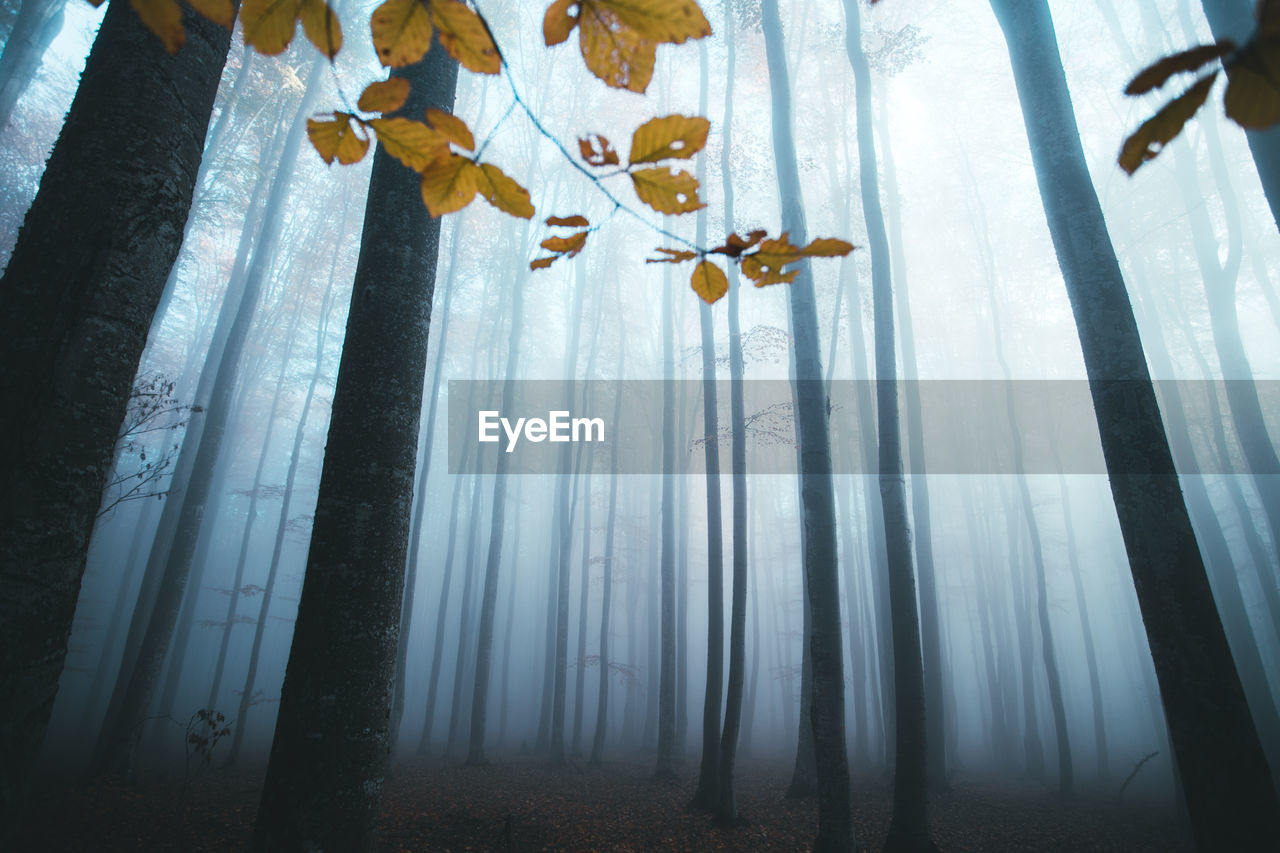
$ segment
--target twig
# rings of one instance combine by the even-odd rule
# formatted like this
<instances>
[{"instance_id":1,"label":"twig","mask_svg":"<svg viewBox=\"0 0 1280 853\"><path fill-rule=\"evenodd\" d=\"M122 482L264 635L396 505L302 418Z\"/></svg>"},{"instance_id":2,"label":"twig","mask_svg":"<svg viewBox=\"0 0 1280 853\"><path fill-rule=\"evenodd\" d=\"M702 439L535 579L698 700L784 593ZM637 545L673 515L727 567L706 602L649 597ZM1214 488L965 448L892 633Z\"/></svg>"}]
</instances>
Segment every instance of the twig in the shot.
<instances>
[{"instance_id":1,"label":"twig","mask_svg":"<svg viewBox=\"0 0 1280 853\"><path fill-rule=\"evenodd\" d=\"M1142 768L1148 761L1159 754L1158 752L1152 752L1137 762L1137 763L1132 771L1122 784L1117 795L1117 801L1121 800L1126 789Z\"/></svg>"}]
</instances>

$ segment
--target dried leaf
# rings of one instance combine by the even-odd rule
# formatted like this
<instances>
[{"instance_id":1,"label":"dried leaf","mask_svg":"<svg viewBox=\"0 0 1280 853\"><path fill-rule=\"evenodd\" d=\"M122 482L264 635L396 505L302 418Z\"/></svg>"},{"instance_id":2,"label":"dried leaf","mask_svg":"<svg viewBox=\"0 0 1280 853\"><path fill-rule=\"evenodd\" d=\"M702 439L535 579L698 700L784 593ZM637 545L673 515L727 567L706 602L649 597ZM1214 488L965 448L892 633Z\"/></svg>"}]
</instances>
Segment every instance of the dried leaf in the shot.
<instances>
[{"instance_id":1,"label":"dried leaf","mask_svg":"<svg viewBox=\"0 0 1280 853\"><path fill-rule=\"evenodd\" d=\"M454 154L450 154L433 162L422 171L421 192L430 214L435 218L464 208L473 200L479 189L480 168L470 159Z\"/></svg>"},{"instance_id":2,"label":"dried leaf","mask_svg":"<svg viewBox=\"0 0 1280 853\"><path fill-rule=\"evenodd\" d=\"M332 61L342 46L343 38L340 24L336 15L324 0L302 0L299 13L304 33L310 42L323 54Z\"/></svg>"},{"instance_id":3,"label":"dried leaf","mask_svg":"<svg viewBox=\"0 0 1280 853\"><path fill-rule=\"evenodd\" d=\"M1194 72L1210 62L1228 54L1235 49L1235 44L1227 39L1216 44L1199 46L1164 57L1138 73L1128 85L1124 91L1126 95L1138 95L1147 93L1161 87L1175 74L1185 72Z\"/></svg>"},{"instance_id":4,"label":"dried leaf","mask_svg":"<svg viewBox=\"0 0 1280 853\"><path fill-rule=\"evenodd\" d=\"M712 249L711 253L722 254L734 258L741 256L743 252L753 247L765 237L767 232L763 230L756 230L749 233L745 238L733 233L727 238L725 245Z\"/></svg>"},{"instance_id":5,"label":"dried leaf","mask_svg":"<svg viewBox=\"0 0 1280 853\"><path fill-rule=\"evenodd\" d=\"M476 73L498 74L501 68L500 56L486 25L477 13L458 0L430 0L431 18L437 30L441 44L463 67Z\"/></svg>"},{"instance_id":6,"label":"dried leaf","mask_svg":"<svg viewBox=\"0 0 1280 853\"><path fill-rule=\"evenodd\" d=\"M729 285L725 272L709 260L705 260L698 264L692 275L691 282L692 289L708 304L713 304L727 293Z\"/></svg>"},{"instance_id":7,"label":"dried leaf","mask_svg":"<svg viewBox=\"0 0 1280 853\"><path fill-rule=\"evenodd\" d=\"M244 42L264 54L273 55L281 53L288 47L296 31L296 26L303 0L244 0L240 12Z\"/></svg>"},{"instance_id":8,"label":"dried leaf","mask_svg":"<svg viewBox=\"0 0 1280 853\"><path fill-rule=\"evenodd\" d=\"M684 171L673 172L669 166L637 170L630 173L636 193L640 200L659 212L669 214L681 214L697 210L706 206L698 199L697 192L699 185L695 177Z\"/></svg>"},{"instance_id":9,"label":"dried leaf","mask_svg":"<svg viewBox=\"0 0 1280 853\"><path fill-rule=\"evenodd\" d=\"M584 248L588 234L586 230L564 237L550 237L543 240L540 245L543 249L570 257L574 257Z\"/></svg>"},{"instance_id":10,"label":"dried leaf","mask_svg":"<svg viewBox=\"0 0 1280 853\"><path fill-rule=\"evenodd\" d=\"M432 128L449 141L468 151L473 151L475 147L474 137L464 121L453 115L435 108L429 108L426 112L426 117Z\"/></svg>"},{"instance_id":11,"label":"dried leaf","mask_svg":"<svg viewBox=\"0 0 1280 853\"><path fill-rule=\"evenodd\" d=\"M695 0L585 0L584 6L602 7L613 12L622 23L634 30L641 36L652 41L680 44L691 38L698 39L711 35L711 27Z\"/></svg>"},{"instance_id":12,"label":"dried leaf","mask_svg":"<svg viewBox=\"0 0 1280 853\"><path fill-rule=\"evenodd\" d=\"M352 124L353 115L347 113L335 112L333 119L307 119L307 134L313 146L328 165L337 159L340 164L347 165L357 162L363 158L369 146L369 139L360 133L358 126Z\"/></svg>"},{"instance_id":13,"label":"dried leaf","mask_svg":"<svg viewBox=\"0 0 1280 853\"><path fill-rule=\"evenodd\" d=\"M181 9L175 0L130 0L130 5L138 15L144 27L160 38L167 52L171 54L177 53L185 43L186 35L181 19L182 15Z\"/></svg>"},{"instance_id":14,"label":"dried leaf","mask_svg":"<svg viewBox=\"0 0 1280 853\"><path fill-rule=\"evenodd\" d=\"M554 256L536 259L530 262L530 269L533 270L545 269L550 267L561 255L554 255Z\"/></svg>"},{"instance_id":15,"label":"dried leaf","mask_svg":"<svg viewBox=\"0 0 1280 853\"><path fill-rule=\"evenodd\" d=\"M377 134L380 142L387 151L410 168L420 172L436 161L449 156L448 140L424 123L401 117L370 120L369 125Z\"/></svg>"},{"instance_id":16,"label":"dried leaf","mask_svg":"<svg viewBox=\"0 0 1280 853\"><path fill-rule=\"evenodd\" d=\"M641 125L633 134L629 161L631 165L656 162L670 158L691 158L706 145L710 122L704 117L689 117L677 114L653 119Z\"/></svg>"},{"instance_id":17,"label":"dried leaf","mask_svg":"<svg viewBox=\"0 0 1280 853\"><path fill-rule=\"evenodd\" d=\"M480 173L478 181L479 191L490 205L515 217L531 219L535 212L528 191L492 164L480 164Z\"/></svg>"},{"instance_id":18,"label":"dried leaf","mask_svg":"<svg viewBox=\"0 0 1280 853\"><path fill-rule=\"evenodd\" d=\"M387 0L374 10L370 22L373 44L382 66L399 67L415 63L426 54L431 44L433 30L430 14L425 4L419 0Z\"/></svg>"},{"instance_id":19,"label":"dried leaf","mask_svg":"<svg viewBox=\"0 0 1280 853\"><path fill-rule=\"evenodd\" d=\"M697 256L696 252L687 250L681 250L663 247L658 247L654 250L667 256L666 257L652 258L646 259L646 263L679 263L684 261L693 259Z\"/></svg>"},{"instance_id":20,"label":"dried leaf","mask_svg":"<svg viewBox=\"0 0 1280 853\"><path fill-rule=\"evenodd\" d=\"M1201 79L1186 92L1170 102L1124 141L1118 163L1127 173L1132 174L1145 162L1155 157L1164 146L1181 132L1184 125L1204 103L1217 76L1217 71Z\"/></svg>"},{"instance_id":21,"label":"dried leaf","mask_svg":"<svg viewBox=\"0 0 1280 853\"><path fill-rule=\"evenodd\" d=\"M645 38L631 28L622 23L616 12L599 2L581 0L579 18L580 49L586 65L591 72L609 86L641 93L645 91L652 76L656 57L657 42Z\"/></svg>"},{"instance_id":22,"label":"dried leaf","mask_svg":"<svg viewBox=\"0 0 1280 853\"><path fill-rule=\"evenodd\" d=\"M544 39L546 46L553 46L564 42L578 23L578 15L571 15L569 11L571 7L578 5L578 0L556 0L547 10L544 17L543 27Z\"/></svg>"},{"instance_id":23,"label":"dried leaf","mask_svg":"<svg viewBox=\"0 0 1280 853\"><path fill-rule=\"evenodd\" d=\"M580 215L572 215L567 217L553 216L546 219L546 225L553 226L584 227L589 226L589 221L584 217Z\"/></svg>"},{"instance_id":24,"label":"dried leaf","mask_svg":"<svg viewBox=\"0 0 1280 853\"><path fill-rule=\"evenodd\" d=\"M1243 127L1254 129L1264 129L1280 122L1280 37L1265 37L1259 36L1242 49L1231 64L1231 70L1224 99L1224 105L1227 115Z\"/></svg>"},{"instance_id":25,"label":"dried leaf","mask_svg":"<svg viewBox=\"0 0 1280 853\"><path fill-rule=\"evenodd\" d=\"M844 257L854 250L854 245L846 241L834 238L819 238L812 241L799 252L806 257Z\"/></svg>"},{"instance_id":26,"label":"dried leaf","mask_svg":"<svg viewBox=\"0 0 1280 853\"><path fill-rule=\"evenodd\" d=\"M598 134L592 134L578 140L581 155L584 161L589 165L597 167L620 164L619 156L606 138Z\"/></svg>"},{"instance_id":27,"label":"dried leaf","mask_svg":"<svg viewBox=\"0 0 1280 853\"><path fill-rule=\"evenodd\" d=\"M410 92L410 85L407 80L397 77L392 77L386 80L371 83L361 95L357 103L359 109L366 112L393 112L403 106Z\"/></svg>"}]
</instances>

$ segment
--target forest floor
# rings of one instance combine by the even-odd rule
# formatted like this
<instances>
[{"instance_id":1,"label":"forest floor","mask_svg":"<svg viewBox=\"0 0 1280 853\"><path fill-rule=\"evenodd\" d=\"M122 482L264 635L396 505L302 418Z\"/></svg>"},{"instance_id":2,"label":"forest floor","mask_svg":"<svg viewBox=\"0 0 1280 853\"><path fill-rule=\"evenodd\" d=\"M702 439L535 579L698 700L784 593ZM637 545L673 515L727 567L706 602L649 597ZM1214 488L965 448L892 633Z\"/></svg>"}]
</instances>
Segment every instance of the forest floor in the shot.
<instances>
[{"instance_id":1,"label":"forest floor","mask_svg":"<svg viewBox=\"0 0 1280 853\"><path fill-rule=\"evenodd\" d=\"M695 782L696 765L691 761L678 782L654 782L649 764L617 762L598 770L579 762L560 769L528 757L503 759L486 768L467 768L437 760L401 766L386 785L380 843L383 851L704 851L799 851L808 849L816 832L816 801L784 799L790 768L782 763L744 762L740 775L738 802L747 825L731 829L713 828L706 815L685 810ZM213 773L194 779L184 790L180 780L134 786L103 782L49 788L29 814L27 849L34 851L237 851L247 849L262 777ZM933 799L931 809L935 840L942 851L1117 851L1192 851L1189 840L1166 811L1085 796L1064 802L1040 786L1025 788L963 780ZM891 788L883 779L854 779L854 815L860 843L877 850L887 832L891 803Z\"/></svg>"}]
</instances>

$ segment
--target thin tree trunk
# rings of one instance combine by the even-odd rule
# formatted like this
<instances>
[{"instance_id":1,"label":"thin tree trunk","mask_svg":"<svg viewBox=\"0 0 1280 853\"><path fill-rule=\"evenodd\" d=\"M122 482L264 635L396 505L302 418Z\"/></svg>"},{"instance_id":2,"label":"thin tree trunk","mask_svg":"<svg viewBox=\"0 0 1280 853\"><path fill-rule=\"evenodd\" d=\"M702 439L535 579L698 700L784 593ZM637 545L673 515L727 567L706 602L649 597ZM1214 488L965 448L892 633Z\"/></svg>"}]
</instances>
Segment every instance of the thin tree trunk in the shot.
<instances>
[{"instance_id":1,"label":"thin tree trunk","mask_svg":"<svg viewBox=\"0 0 1280 853\"><path fill-rule=\"evenodd\" d=\"M24 0L0 56L0 131L6 127L17 103L29 87L39 69L45 52L62 29L66 0Z\"/></svg>"}]
</instances>

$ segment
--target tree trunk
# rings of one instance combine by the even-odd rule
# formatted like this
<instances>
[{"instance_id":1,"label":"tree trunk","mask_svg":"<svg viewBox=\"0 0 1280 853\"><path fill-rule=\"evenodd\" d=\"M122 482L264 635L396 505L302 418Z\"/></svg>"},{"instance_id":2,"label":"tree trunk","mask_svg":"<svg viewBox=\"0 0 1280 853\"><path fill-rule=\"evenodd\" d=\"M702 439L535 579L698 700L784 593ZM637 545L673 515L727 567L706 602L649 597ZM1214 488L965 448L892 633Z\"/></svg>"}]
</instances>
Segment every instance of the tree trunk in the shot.
<instances>
[{"instance_id":1,"label":"tree trunk","mask_svg":"<svg viewBox=\"0 0 1280 853\"><path fill-rule=\"evenodd\" d=\"M43 737L61 673L90 538L132 383L164 282L177 255L215 94L229 45L230 30L185 11L186 47L171 57L124 2L113 2L105 16L74 99L0 285L0 410L6 413L0 435L9 452L0 466L0 698L0 821L6 834L18 829L26 778Z\"/></svg>"},{"instance_id":2,"label":"tree trunk","mask_svg":"<svg viewBox=\"0 0 1280 853\"><path fill-rule=\"evenodd\" d=\"M663 352L662 471L661 484L660 621L659 686L658 693L656 779L676 779L675 762L676 621L674 485L676 460L674 384L673 301L671 275L664 275L662 323Z\"/></svg>"},{"instance_id":3,"label":"tree trunk","mask_svg":"<svg viewBox=\"0 0 1280 853\"><path fill-rule=\"evenodd\" d=\"M1128 297L1082 151L1047 3L1042 0L991 0L1009 48L1038 183L1078 329L1113 496L1145 624L1194 835L1201 849L1262 850L1272 846L1280 830L1280 807L1223 630L1179 485Z\"/></svg>"},{"instance_id":4,"label":"tree trunk","mask_svg":"<svg viewBox=\"0 0 1280 853\"><path fill-rule=\"evenodd\" d=\"M0 56L0 132L6 127L16 105L29 86L39 69L44 54L62 29L66 0L24 0Z\"/></svg>"},{"instance_id":5,"label":"tree trunk","mask_svg":"<svg viewBox=\"0 0 1280 853\"><path fill-rule=\"evenodd\" d=\"M338 376L308 562L254 838L257 850L320 848L374 851L389 738L388 725L396 655L431 304L440 222L429 217L421 201L418 177L380 147L375 156L346 337ZM402 72L413 87L402 114L419 114L427 106L451 110L458 66L439 45L421 62Z\"/></svg>"}]
</instances>

